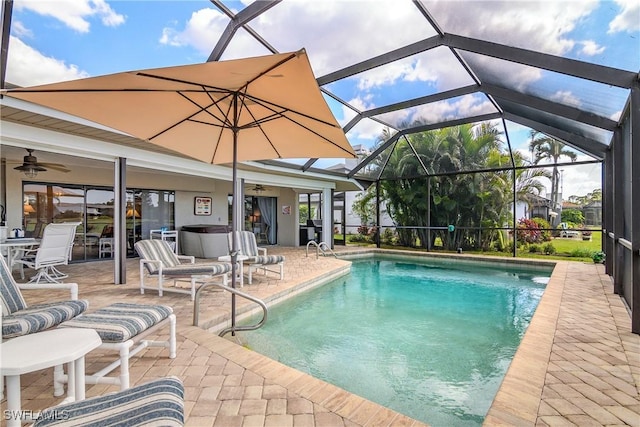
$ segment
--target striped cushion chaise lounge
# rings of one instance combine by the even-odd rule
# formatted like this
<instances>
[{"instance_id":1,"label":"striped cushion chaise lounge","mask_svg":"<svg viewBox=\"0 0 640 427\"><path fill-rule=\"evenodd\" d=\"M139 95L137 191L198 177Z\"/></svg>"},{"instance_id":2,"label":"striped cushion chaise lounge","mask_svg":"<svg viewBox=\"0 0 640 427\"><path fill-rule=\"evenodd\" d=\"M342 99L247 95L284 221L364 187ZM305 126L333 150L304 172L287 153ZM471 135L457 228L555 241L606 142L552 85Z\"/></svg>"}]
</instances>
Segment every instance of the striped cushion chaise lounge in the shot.
<instances>
[{"instance_id":1,"label":"striped cushion chaise lounge","mask_svg":"<svg viewBox=\"0 0 640 427\"><path fill-rule=\"evenodd\" d=\"M262 247L258 247L254 233L247 231L236 231L236 248L239 256L240 254L249 257L245 262L248 268L248 283L252 285L252 274L254 270L262 271L265 275L269 272L277 273L282 281L284 277L284 265L285 257L282 255L267 255L267 248ZM229 253L232 253L233 235L234 231L228 234L228 241Z\"/></svg>"},{"instance_id":2,"label":"striped cushion chaise lounge","mask_svg":"<svg viewBox=\"0 0 640 427\"><path fill-rule=\"evenodd\" d=\"M144 384L123 391L49 408L41 412L33 427L69 427L76 426L93 427L124 426L130 427L145 426L160 426L167 427L184 425L184 387L180 379L173 377L167 377L154 380Z\"/></svg>"},{"instance_id":3,"label":"striped cushion chaise lounge","mask_svg":"<svg viewBox=\"0 0 640 427\"><path fill-rule=\"evenodd\" d=\"M54 327L83 313L88 307L88 300L77 300L78 290L76 283L57 284L17 284L13 278L3 256L0 256L0 303L2 311L2 339L7 339L38 332ZM71 296L71 300L46 303L28 306L22 295L21 290L36 289L69 289Z\"/></svg>"},{"instance_id":4,"label":"striped cushion chaise lounge","mask_svg":"<svg viewBox=\"0 0 640 427\"><path fill-rule=\"evenodd\" d=\"M196 284L211 280L214 276L221 278L223 286L228 284L228 276L232 266L228 263L195 263L195 257L175 254L166 240L149 239L136 242L134 246L140 257L140 290L143 295L145 289L151 289L158 290L160 296L166 291L191 294L192 302L195 298ZM187 279L190 283L190 289L179 288L176 283ZM157 287L149 286L147 281L152 277L157 278ZM174 284L172 287L164 287L164 280L173 280Z\"/></svg>"},{"instance_id":5,"label":"striped cushion chaise lounge","mask_svg":"<svg viewBox=\"0 0 640 427\"><path fill-rule=\"evenodd\" d=\"M176 317L171 306L122 303L116 303L91 313L84 314L61 324L60 327L86 328L95 329L102 340L102 345L97 349L112 350L119 352L119 358L115 361L94 374L86 376L86 383L91 384L103 383L119 385L121 390L127 389L130 383L129 378L129 359L142 350L151 346L169 348L169 358L176 358ZM167 341L158 341L144 340L148 335L156 333L165 326L169 326L168 337ZM57 369L54 373L54 383L57 387L68 381L68 377L62 371ZM121 371L119 377L108 377L107 375L119 366Z\"/></svg>"}]
</instances>

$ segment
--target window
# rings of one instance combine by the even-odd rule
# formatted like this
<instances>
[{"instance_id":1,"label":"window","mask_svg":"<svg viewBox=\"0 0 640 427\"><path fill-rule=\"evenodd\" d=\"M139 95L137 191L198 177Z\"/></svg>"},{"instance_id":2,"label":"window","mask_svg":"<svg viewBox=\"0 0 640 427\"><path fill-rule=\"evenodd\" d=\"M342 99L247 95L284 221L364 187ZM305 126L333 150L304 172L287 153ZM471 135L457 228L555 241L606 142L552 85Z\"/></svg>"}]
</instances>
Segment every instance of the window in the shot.
<instances>
[{"instance_id":1,"label":"window","mask_svg":"<svg viewBox=\"0 0 640 427\"><path fill-rule=\"evenodd\" d=\"M24 183L23 188L23 226L26 236L40 238L46 224L53 223L78 221L83 224L78 229L72 255L72 260L91 260L99 258L99 244L101 238L113 237L114 209L114 192L112 188L90 186L44 183ZM175 192L166 190L149 190L131 189L127 191L126 201L127 255L136 256L133 245L137 240L149 238L150 230L166 226L174 229L174 214Z\"/></svg>"}]
</instances>

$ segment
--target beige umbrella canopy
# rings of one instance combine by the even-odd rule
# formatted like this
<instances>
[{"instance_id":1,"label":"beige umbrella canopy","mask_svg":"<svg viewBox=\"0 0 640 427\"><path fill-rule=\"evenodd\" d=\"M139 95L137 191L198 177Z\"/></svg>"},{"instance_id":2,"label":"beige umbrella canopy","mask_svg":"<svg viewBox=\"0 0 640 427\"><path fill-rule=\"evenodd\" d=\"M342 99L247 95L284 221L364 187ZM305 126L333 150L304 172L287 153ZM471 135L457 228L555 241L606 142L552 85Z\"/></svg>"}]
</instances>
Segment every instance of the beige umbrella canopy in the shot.
<instances>
[{"instance_id":1,"label":"beige umbrella canopy","mask_svg":"<svg viewBox=\"0 0 640 427\"><path fill-rule=\"evenodd\" d=\"M84 118L127 133L131 135L206 162L220 164L233 162L233 135L237 132L242 137L238 141L237 161L284 158L321 157L343 158L356 156L322 96L314 77L305 50L297 52L234 60L134 71L45 85L1 91L4 95L29 101Z\"/></svg>"},{"instance_id":2,"label":"beige umbrella canopy","mask_svg":"<svg viewBox=\"0 0 640 427\"><path fill-rule=\"evenodd\" d=\"M32 102L87 119L208 163L233 165L232 182L236 182L237 161L285 158L352 158L356 155L321 94L304 49L296 52L217 62L133 71L52 84L0 91L3 95ZM233 238L232 259L232 287L236 284L235 263L237 254ZM232 294L232 328L235 328L235 295ZM237 200L233 197L233 216L236 212ZM237 222L232 220L234 232Z\"/></svg>"}]
</instances>

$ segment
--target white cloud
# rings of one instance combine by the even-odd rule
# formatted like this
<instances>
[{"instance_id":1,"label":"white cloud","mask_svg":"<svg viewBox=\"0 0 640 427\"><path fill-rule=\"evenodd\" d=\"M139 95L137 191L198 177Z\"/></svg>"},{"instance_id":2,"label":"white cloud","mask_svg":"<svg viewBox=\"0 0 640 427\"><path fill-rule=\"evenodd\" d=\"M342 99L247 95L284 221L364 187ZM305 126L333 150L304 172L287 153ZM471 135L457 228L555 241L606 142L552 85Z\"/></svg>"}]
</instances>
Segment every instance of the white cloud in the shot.
<instances>
[{"instance_id":1,"label":"white cloud","mask_svg":"<svg viewBox=\"0 0 640 427\"><path fill-rule=\"evenodd\" d=\"M21 21L14 21L11 25L11 32L18 37L31 38L33 38L34 35L32 31L26 27L24 25Z\"/></svg>"},{"instance_id":2,"label":"white cloud","mask_svg":"<svg viewBox=\"0 0 640 427\"><path fill-rule=\"evenodd\" d=\"M281 52L297 50L305 46L317 77L330 72L431 36L436 35L411 1L394 0L392 8L388 0L364 1L327 0L314 2L290 0L280 3L250 22L250 26ZM456 34L478 37L497 42L558 55L565 54L580 43L584 54L594 55L601 52L601 47L590 41L578 42L570 37L578 22L597 9L598 0L573 1L568 8L566 2L483 1L479 2L425 1L426 6L444 31ZM433 49L428 59L411 58L364 73L358 83L360 90L391 86L401 81L426 82L441 91L471 83L469 75L457 64L452 63L449 49ZM173 29L163 36L163 42L181 46L190 45L207 55L227 24L228 18L212 8L197 11L186 24L184 30ZM509 81L504 83L521 89L542 77L541 71L532 67L505 63L501 75ZM266 53L255 40L242 30L238 30L224 54L225 59ZM217 18L198 22L199 15L213 16Z\"/></svg>"},{"instance_id":3,"label":"white cloud","mask_svg":"<svg viewBox=\"0 0 640 427\"><path fill-rule=\"evenodd\" d=\"M422 120L428 123L436 123L445 120L450 120L462 117L466 117L495 112L496 111L492 104L487 100L474 95L466 95L452 102L451 100L426 104L416 108L411 121L418 121Z\"/></svg>"},{"instance_id":4,"label":"white cloud","mask_svg":"<svg viewBox=\"0 0 640 427\"><path fill-rule=\"evenodd\" d=\"M622 10L609 24L609 33L624 32L632 33L640 30L640 2L637 0L615 0Z\"/></svg>"},{"instance_id":5,"label":"white cloud","mask_svg":"<svg viewBox=\"0 0 640 427\"><path fill-rule=\"evenodd\" d=\"M571 2L545 1L532 2L518 1L493 1L471 2L443 1L424 1L425 5L445 32L480 38L496 42L557 55L561 55L573 48L575 41L569 37L577 23L598 8L598 0L584 0Z\"/></svg>"},{"instance_id":6,"label":"white cloud","mask_svg":"<svg viewBox=\"0 0 640 427\"><path fill-rule=\"evenodd\" d=\"M562 177L563 200L567 200L571 195L579 196L583 196L591 192L595 189L602 189L601 170L601 164L588 164L586 165L566 166L560 167L563 170ZM579 156L577 161L588 160L593 160L585 156L583 157Z\"/></svg>"},{"instance_id":7,"label":"white cloud","mask_svg":"<svg viewBox=\"0 0 640 427\"><path fill-rule=\"evenodd\" d=\"M359 140L357 141L369 147L373 146L384 130L385 126L375 121L368 119L360 120L357 125L349 131L346 135L349 140L352 141Z\"/></svg>"},{"instance_id":8,"label":"white cloud","mask_svg":"<svg viewBox=\"0 0 640 427\"><path fill-rule=\"evenodd\" d=\"M229 21L227 17L216 9L206 8L194 12L182 30L169 27L164 28L160 39L160 43L173 46L191 46L203 54L208 55L222 34Z\"/></svg>"},{"instance_id":9,"label":"white cloud","mask_svg":"<svg viewBox=\"0 0 640 427\"><path fill-rule=\"evenodd\" d=\"M76 79L88 77L88 73L79 69L74 65L67 65L63 61L43 55L17 38L12 36L10 39L10 45L9 49L11 53L7 63L7 74L6 81L20 86L29 86Z\"/></svg>"},{"instance_id":10,"label":"white cloud","mask_svg":"<svg viewBox=\"0 0 640 427\"><path fill-rule=\"evenodd\" d=\"M400 80L412 81L433 82L437 81L437 74L411 57L406 59L397 61L391 64L371 70L358 77L358 89L363 90L371 89L376 87L389 86L394 84Z\"/></svg>"},{"instance_id":11,"label":"white cloud","mask_svg":"<svg viewBox=\"0 0 640 427\"><path fill-rule=\"evenodd\" d=\"M610 119L615 121L617 122L620 118L622 114L622 111L620 110L615 112L609 116Z\"/></svg>"},{"instance_id":12,"label":"white cloud","mask_svg":"<svg viewBox=\"0 0 640 427\"><path fill-rule=\"evenodd\" d=\"M15 6L16 10L27 9L44 16L49 16L60 21L68 27L76 31L83 33L89 32L90 28L90 24L88 18L95 16L99 16L104 26L117 26L125 22L125 17L117 13L103 0L67 0L45 1L23 1L15 1Z\"/></svg>"},{"instance_id":13,"label":"white cloud","mask_svg":"<svg viewBox=\"0 0 640 427\"><path fill-rule=\"evenodd\" d=\"M586 40L579 43L583 45L583 46L581 50L582 53L588 56L592 56L600 54L604 52L605 51L605 47L603 46L599 46L595 41L591 40Z\"/></svg>"},{"instance_id":14,"label":"white cloud","mask_svg":"<svg viewBox=\"0 0 640 427\"><path fill-rule=\"evenodd\" d=\"M577 107L579 107L581 103L579 99L575 95L569 91L558 91L549 98L553 101L557 101L562 104Z\"/></svg>"}]
</instances>

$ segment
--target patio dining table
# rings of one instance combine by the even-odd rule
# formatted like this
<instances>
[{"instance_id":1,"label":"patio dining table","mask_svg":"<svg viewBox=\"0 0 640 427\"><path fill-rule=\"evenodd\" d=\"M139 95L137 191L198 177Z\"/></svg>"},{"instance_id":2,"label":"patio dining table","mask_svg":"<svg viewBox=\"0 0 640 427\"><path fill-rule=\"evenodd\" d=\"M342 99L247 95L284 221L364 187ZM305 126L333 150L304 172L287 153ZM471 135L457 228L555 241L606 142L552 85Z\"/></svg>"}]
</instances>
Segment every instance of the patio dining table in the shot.
<instances>
[{"instance_id":1,"label":"patio dining table","mask_svg":"<svg viewBox=\"0 0 640 427\"><path fill-rule=\"evenodd\" d=\"M36 248L40 243L40 239L30 238L6 238L0 242L0 249L4 255L5 249L6 251L5 258L10 269L13 270L13 266L15 265L17 260L21 258L21 254L24 250ZM24 279L24 272L21 268L21 279Z\"/></svg>"}]
</instances>

